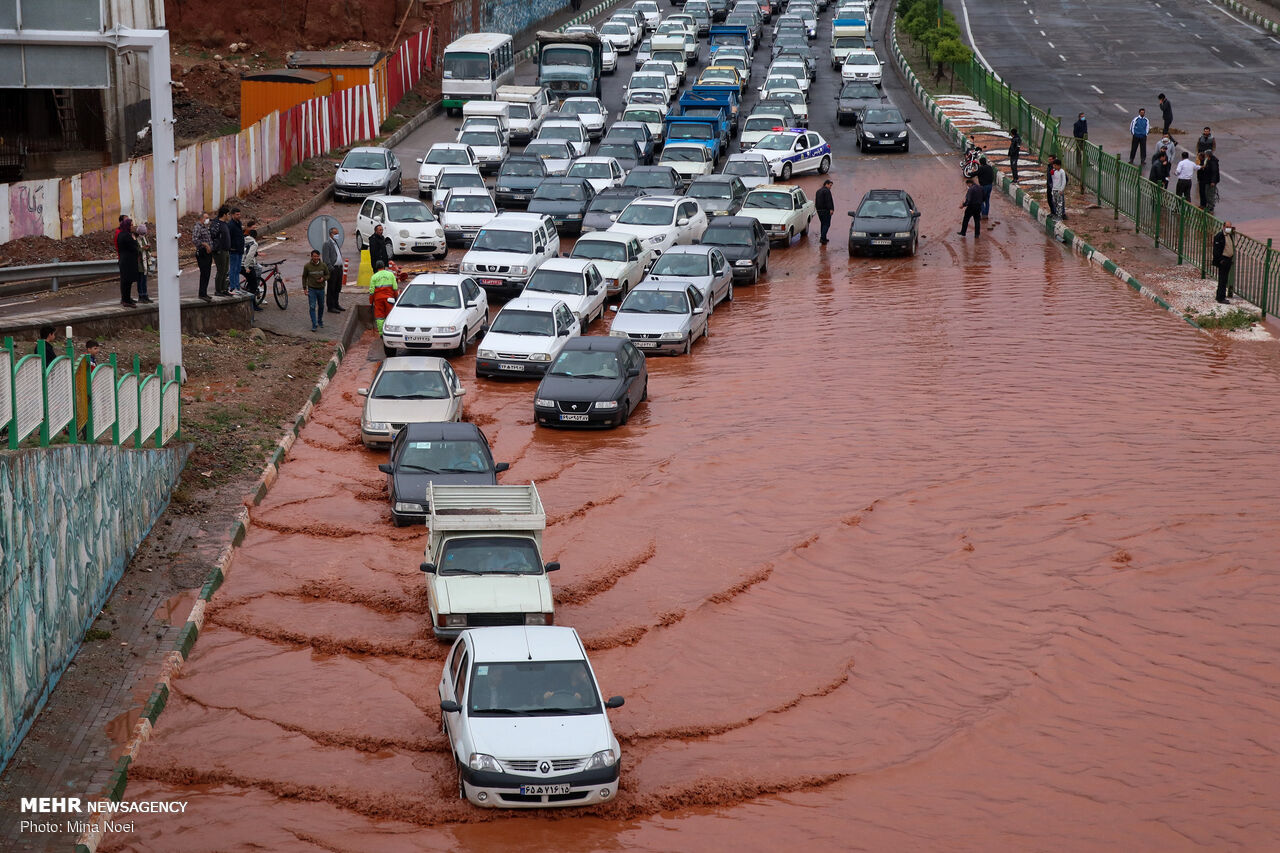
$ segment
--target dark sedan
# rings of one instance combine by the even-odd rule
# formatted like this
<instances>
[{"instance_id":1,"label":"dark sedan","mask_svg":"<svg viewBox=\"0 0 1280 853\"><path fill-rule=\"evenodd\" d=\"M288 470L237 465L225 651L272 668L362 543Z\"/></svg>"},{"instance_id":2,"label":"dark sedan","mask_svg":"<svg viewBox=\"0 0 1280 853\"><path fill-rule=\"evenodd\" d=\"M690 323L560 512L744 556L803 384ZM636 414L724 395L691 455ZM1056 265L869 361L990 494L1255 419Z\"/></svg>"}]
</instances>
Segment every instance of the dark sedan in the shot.
<instances>
[{"instance_id":1,"label":"dark sedan","mask_svg":"<svg viewBox=\"0 0 1280 853\"><path fill-rule=\"evenodd\" d=\"M597 194L588 207L582 225L582 232L601 231L608 229L616 220L618 214L633 200L639 196L649 194L649 190L632 187L612 187Z\"/></svg>"},{"instance_id":2,"label":"dark sedan","mask_svg":"<svg viewBox=\"0 0 1280 853\"><path fill-rule=\"evenodd\" d=\"M545 178L535 191L528 205L528 212L547 215L551 217L561 235L575 235L581 233L584 216L596 193L588 179L578 177L572 178Z\"/></svg>"},{"instance_id":3,"label":"dark sedan","mask_svg":"<svg viewBox=\"0 0 1280 853\"><path fill-rule=\"evenodd\" d=\"M840 125L849 125L856 124L863 109L881 105L886 99L880 87L868 82L849 81L843 84L836 98L837 104L837 120Z\"/></svg>"},{"instance_id":4,"label":"dark sedan","mask_svg":"<svg viewBox=\"0 0 1280 853\"><path fill-rule=\"evenodd\" d=\"M850 257L862 253L883 253L902 252L912 256L916 254L919 239L918 224L920 213L909 194L902 190L871 190L865 194L856 211L850 211L848 215L852 217L848 247Z\"/></svg>"},{"instance_id":5,"label":"dark sedan","mask_svg":"<svg viewBox=\"0 0 1280 853\"><path fill-rule=\"evenodd\" d=\"M625 139L604 140L598 147L596 156L607 157L612 157L618 161L624 172L628 172L637 166L642 164L642 155L638 146L634 141Z\"/></svg>"},{"instance_id":6,"label":"dark sedan","mask_svg":"<svg viewBox=\"0 0 1280 853\"><path fill-rule=\"evenodd\" d=\"M391 501L393 522L398 526L425 521L428 511L426 495L429 483L444 485L495 485L497 473L508 469L508 463L495 463L487 440L482 431L472 423L442 422L438 423L409 423L397 433L390 450L390 462L378 466L380 471L388 475L388 491Z\"/></svg>"},{"instance_id":7,"label":"dark sedan","mask_svg":"<svg viewBox=\"0 0 1280 853\"><path fill-rule=\"evenodd\" d=\"M624 425L637 406L647 398L647 368L644 356L629 339L598 336L578 336L570 339L539 385L535 399L535 419L538 424L549 426L584 426L607 427Z\"/></svg>"},{"instance_id":8,"label":"dark sedan","mask_svg":"<svg viewBox=\"0 0 1280 853\"><path fill-rule=\"evenodd\" d=\"M621 186L645 189L656 194L664 194L681 195L684 182L679 173L669 165L638 166L628 174Z\"/></svg>"},{"instance_id":9,"label":"dark sedan","mask_svg":"<svg viewBox=\"0 0 1280 853\"><path fill-rule=\"evenodd\" d=\"M610 125L603 142L630 140L636 144L640 151L640 165L647 165L653 162L657 144L648 125L643 122L627 121L618 121Z\"/></svg>"},{"instance_id":10,"label":"dark sedan","mask_svg":"<svg viewBox=\"0 0 1280 853\"><path fill-rule=\"evenodd\" d=\"M707 228L698 243L719 248L732 268L734 283L756 284L760 275L767 272L771 248L768 234L761 223L753 217L733 216L714 216L709 219Z\"/></svg>"},{"instance_id":11,"label":"dark sedan","mask_svg":"<svg viewBox=\"0 0 1280 853\"><path fill-rule=\"evenodd\" d=\"M691 182L686 194L696 200L704 212L709 216L736 214L741 207L747 193L747 189L740 178L734 175L717 174L698 177Z\"/></svg>"},{"instance_id":12,"label":"dark sedan","mask_svg":"<svg viewBox=\"0 0 1280 853\"><path fill-rule=\"evenodd\" d=\"M495 187L495 200L498 205L527 205L535 190L548 175L547 171L541 157L534 155L515 154L508 156L498 171Z\"/></svg>"},{"instance_id":13,"label":"dark sedan","mask_svg":"<svg viewBox=\"0 0 1280 853\"><path fill-rule=\"evenodd\" d=\"M891 107L868 107L862 111L858 122L859 126L856 133L858 147L863 151L887 148L896 148L904 152L909 151L909 134L906 126L910 120L903 117L898 109Z\"/></svg>"}]
</instances>

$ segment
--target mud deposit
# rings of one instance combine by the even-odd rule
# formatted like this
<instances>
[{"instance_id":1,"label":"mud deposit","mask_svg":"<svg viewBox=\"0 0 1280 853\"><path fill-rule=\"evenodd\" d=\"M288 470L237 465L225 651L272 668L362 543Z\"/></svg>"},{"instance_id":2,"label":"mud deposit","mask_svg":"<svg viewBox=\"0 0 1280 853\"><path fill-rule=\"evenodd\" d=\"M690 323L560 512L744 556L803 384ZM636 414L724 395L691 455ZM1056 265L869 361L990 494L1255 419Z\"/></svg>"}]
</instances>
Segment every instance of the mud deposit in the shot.
<instances>
[{"instance_id":1,"label":"mud deposit","mask_svg":"<svg viewBox=\"0 0 1280 853\"><path fill-rule=\"evenodd\" d=\"M444 646L431 639L418 569L426 533L392 528L375 455L354 443L371 335L345 361L261 508L154 736L132 769L127 798L187 800L185 814L154 816L104 844L110 851L727 850L1265 850L1280 836L1280 724L1277 444L1269 436L1280 413L1280 371L1270 350L1207 338L1056 247L1001 205L979 244L954 237L960 193L951 169L918 155L857 160L857 186L842 189L841 206L875 185L906 185L926 212L918 259L847 259L840 215L827 250L808 240L774 252L768 280L715 311L712 337L689 357L653 360L648 401L622 430L584 435L532 427L533 384L475 381L470 356L456 361L468 389L465 417L483 424L510 482L536 481L547 507L559 623L575 626L589 645L604 694L624 694L627 705L611 714L625 760L619 800L601 808L528 814L478 809L456 800L453 763L440 732L436 688ZM851 185L852 161L834 168Z\"/></svg>"}]
</instances>

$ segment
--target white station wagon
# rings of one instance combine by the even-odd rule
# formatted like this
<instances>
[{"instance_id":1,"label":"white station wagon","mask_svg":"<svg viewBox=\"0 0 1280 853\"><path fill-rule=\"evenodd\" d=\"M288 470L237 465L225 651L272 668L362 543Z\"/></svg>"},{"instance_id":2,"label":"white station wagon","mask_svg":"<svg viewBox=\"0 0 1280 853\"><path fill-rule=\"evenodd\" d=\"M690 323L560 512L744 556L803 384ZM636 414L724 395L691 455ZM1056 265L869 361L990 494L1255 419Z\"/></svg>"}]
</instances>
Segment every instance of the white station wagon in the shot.
<instances>
[{"instance_id":1,"label":"white station wagon","mask_svg":"<svg viewBox=\"0 0 1280 853\"><path fill-rule=\"evenodd\" d=\"M585 234L577 239L570 256L575 259L592 261L604 278L607 294L624 296L643 279L652 257L652 252L644 249L639 238L630 234L618 234L604 231Z\"/></svg>"},{"instance_id":2,"label":"white station wagon","mask_svg":"<svg viewBox=\"0 0 1280 853\"><path fill-rule=\"evenodd\" d=\"M758 219L772 241L786 243L796 234L808 234L809 222L816 212L814 203L808 199L803 189L797 186L772 184L759 187L748 192L738 215Z\"/></svg>"},{"instance_id":3,"label":"white station wagon","mask_svg":"<svg viewBox=\"0 0 1280 853\"><path fill-rule=\"evenodd\" d=\"M508 808L563 807L607 802L617 796L621 754L606 713L625 704L621 695L604 700L580 639L572 628L558 626L469 628L458 637L445 661L438 690L443 724L458 772L458 794L477 806Z\"/></svg>"}]
</instances>

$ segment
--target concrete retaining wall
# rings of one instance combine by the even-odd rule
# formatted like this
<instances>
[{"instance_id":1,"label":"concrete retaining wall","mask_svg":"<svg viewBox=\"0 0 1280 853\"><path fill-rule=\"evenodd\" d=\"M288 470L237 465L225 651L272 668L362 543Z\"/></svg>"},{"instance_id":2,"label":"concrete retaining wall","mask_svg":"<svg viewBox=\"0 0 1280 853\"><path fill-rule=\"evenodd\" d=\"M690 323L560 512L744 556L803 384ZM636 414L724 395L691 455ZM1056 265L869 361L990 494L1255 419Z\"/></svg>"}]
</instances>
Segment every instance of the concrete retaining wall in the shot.
<instances>
[{"instance_id":1,"label":"concrete retaining wall","mask_svg":"<svg viewBox=\"0 0 1280 853\"><path fill-rule=\"evenodd\" d=\"M0 454L0 768L8 761L79 647L85 634L133 555L165 507L189 452L189 446L149 450L129 450L111 446L81 445Z\"/></svg>"}]
</instances>

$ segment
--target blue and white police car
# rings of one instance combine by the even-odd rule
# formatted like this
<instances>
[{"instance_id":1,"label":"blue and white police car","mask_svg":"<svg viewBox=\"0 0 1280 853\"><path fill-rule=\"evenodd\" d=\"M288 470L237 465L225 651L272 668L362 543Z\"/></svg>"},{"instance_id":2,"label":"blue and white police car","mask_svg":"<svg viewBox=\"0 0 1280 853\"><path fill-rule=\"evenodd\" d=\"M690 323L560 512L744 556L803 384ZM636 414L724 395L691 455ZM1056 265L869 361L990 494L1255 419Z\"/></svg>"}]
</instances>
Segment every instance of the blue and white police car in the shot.
<instances>
[{"instance_id":1,"label":"blue and white police car","mask_svg":"<svg viewBox=\"0 0 1280 853\"><path fill-rule=\"evenodd\" d=\"M786 181L795 173L814 171L823 174L829 171L831 163L831 146L819 133L802 128L776 128L773 132L765 136L752 149L752 153L762 154L768 162L772 175Z\"/></svg>"}]
</instances>

